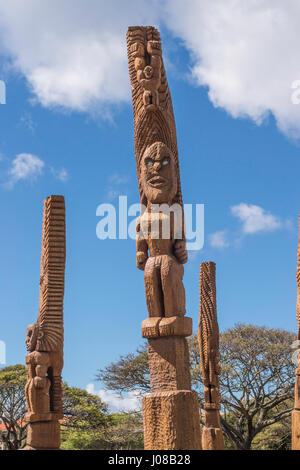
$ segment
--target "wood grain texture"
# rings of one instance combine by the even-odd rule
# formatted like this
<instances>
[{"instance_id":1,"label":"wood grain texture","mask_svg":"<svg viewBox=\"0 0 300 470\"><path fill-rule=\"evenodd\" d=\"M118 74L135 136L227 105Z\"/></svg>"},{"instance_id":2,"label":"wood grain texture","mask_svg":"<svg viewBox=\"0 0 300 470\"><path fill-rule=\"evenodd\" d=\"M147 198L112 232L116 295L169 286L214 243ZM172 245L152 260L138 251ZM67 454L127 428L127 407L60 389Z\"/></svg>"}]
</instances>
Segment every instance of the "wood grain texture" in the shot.
<instances>
[{"instance_id":1,"label":"wood grain texture","mask_svg":"<svg viewBox=\"0 0 300 470\"><path fill-rule=\"evenodd\" d=\"M204 387L204 394L205 424L202 434L202 446L203 450L220 450L224 449L223 435L221 429L219 411L220 407L219 380L220 369L219 364L219 330L217 316L216 293L216 267L214 262L206 262L201 264L200 269L200 306L199 317L198 342L200 351L201 371L203 377Z\"/></svg>"},{"instance_id":2,"label":"wood grain texture","mask_svg":"<svg viewBox=\"0 0 300 470\"><path fill-rule=\"evenodd\" d=\"M59 419L63 418L62 403L61 374L63 366L63 341L64 337L63 320L63 305L66 249L65 234L65 207L64 196L49 196L44 202L41 260L39 311L37 322L27 327L26 344L28 352L26 357L27 373L27 381L25 389L27 408L26 419L29 423L26 449L55 449L60 447L60 432Z\"/></svg>"},{"instance_id":3,"label":"wood grain texture","mask_svg":"<svg viewBox=\"0 0 300 470\"><path fill-rule=\"evenodd\" d=\"M148 339L148 352L150 371L151 394L143 399L143 409L145 445L146 450L165 449L200 449L201 445L199 412L196 394L192 392L189 367L189 354L185 336L192 334L192 320L186 316L185 293L183 282L183 264L187 262L187 253L184 232L184 222L177 142L173 108L162 56L162 48L159 32L152 26L137 26L128 28L127 37L128 65L131 84L134 121L135 153L140 200L143 205L141 215L137 221L137 248L136 263L138 268L144 271L145 289L148 317L142 324L142 336ZM165 226L169 230L167 236L164 232Z\"/></svg>"},{"instance_id":4,"label":"wood grain texture","mask_svg":"<svg viewBox=\"0 0 300 470\"><path fill-rule=\"evenodd\" d=\"M292 450L300 450L300 368L299 355L298 358L298 366L295 371L295 379L294 402L294 410L292 413ZM300 337L300 215L299 218L299 237L297 255L297 266L296 273L297 291L296 314L298 331L297 332L297 338L299 343Z\"/></svg>"}]
</instances>

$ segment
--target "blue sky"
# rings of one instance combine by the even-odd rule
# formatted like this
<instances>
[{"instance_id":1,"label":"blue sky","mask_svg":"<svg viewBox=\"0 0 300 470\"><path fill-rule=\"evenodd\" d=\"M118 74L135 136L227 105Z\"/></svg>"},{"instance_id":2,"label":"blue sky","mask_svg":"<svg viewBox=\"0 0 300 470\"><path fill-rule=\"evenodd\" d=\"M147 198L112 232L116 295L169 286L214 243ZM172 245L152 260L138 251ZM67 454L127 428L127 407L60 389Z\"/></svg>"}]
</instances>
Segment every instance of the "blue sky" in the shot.
<instances>
[{"instance_id":1,"label":"blue sky","mask_svg":"<svg viewBox=\"0 0 300 470\"><path fill-rule=\"evenodd\" d=\"M135 268L135 242L131 240L99 240L96 236L96 207L103 202L117 204L118 195L127 195L129 204L139 202L134 155L133 122L129 80L122 62L116 79L113 61L105 78L112 81L108 101L102 93L100 78L91 92L90 83L82 84L91 96L87 103L75 80L57 85L50 81L46 84L28 71L38 68L38 50L34 63L16 40L7 41L16 34L15 18L6 12L6 41L2 37L0 78L6 81L7 105L0 105L0 197L2 228L0 235L0 309L2 316L0 339L7 343L7 364L25 363L25 327L37 319L43 199L52 194L64 194L66 201L67 223L67 257L64 311L65 315L65 355L64 378L72 385L83 387L92 382L98 369L134 350L142 343L140 323L147 316L142 272ZM274 106L270 106L271 96L264 102L258 86L249 90L250 102L246 102L243 93L234 95L215 84L213 71L220 73L218 60L210 67L214 60L210 48L199 40L199 51L193 45L197 39L184 34L185 23L177 27L161 22L154 17L161 30L163 50L176 121L184 203L205 203L205 244L201 251L192 253L185 270L184 280L187 302L187 314L192 317L195 331L197 327L199 303L198 282L200 262L215 261L217 265L217 294L219 323L222 330L240 322L296 330L296 284L295 280L299 203L299 140L295 139L300 128L300 106L283 105L283 98L275 91L273 96ZM56 52L47 51L39 61L51 69ZM231 70L231 79L243 81L243 63ZM125 49L126 26L122 24L118 36L122 53ZM300 80L299 69L292 69L290 76ZM108 24L119 23L108 10ZM251 58L251 39L245 37ZM202 2L204 11L209 15L207 2ZM128 12L127 25L135 22ZM227 43L225 30L224 36L215 40ZM27 167L18 166L24 157ZM286 78L286 86L290 94L290 83ZM197 77L199 62L203 69ZM0 11L7 7L0 1ZM233 63L235 52L230 50Z\"/></svg>"}]
</instances>

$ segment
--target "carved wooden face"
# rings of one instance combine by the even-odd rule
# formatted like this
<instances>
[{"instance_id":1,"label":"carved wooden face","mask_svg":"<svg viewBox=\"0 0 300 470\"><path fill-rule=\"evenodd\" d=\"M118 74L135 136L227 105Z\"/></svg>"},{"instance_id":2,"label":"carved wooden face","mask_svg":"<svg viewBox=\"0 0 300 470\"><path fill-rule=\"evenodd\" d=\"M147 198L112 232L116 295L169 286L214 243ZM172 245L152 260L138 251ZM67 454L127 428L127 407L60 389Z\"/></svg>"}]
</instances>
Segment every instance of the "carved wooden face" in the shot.
<instances>
[{"instance_id":1,"label":"carved wooden face","mask_svg":"<svg viewBox=\"0 0 300 470\"><path fill-rule=\"evenodd\" d=\"M177 179L174 156L170 149L163 142L156 142L147 148L141 160L141 182L143 190L148 201L153 204L171 203L177 192Z\"/></svg>"},{"instance_id":2,"label":"carved wooden face","mask_svg":"<svg viewBox=\"0 0 300 470\"><path fill-rule=\"evenodd\" d=\"M25 337L26 349L29 351L34 351L36 347L38 335L38 328L36 324L32 324L28 326L26 332L26 339Z\"/></svg>"}]
</instances>

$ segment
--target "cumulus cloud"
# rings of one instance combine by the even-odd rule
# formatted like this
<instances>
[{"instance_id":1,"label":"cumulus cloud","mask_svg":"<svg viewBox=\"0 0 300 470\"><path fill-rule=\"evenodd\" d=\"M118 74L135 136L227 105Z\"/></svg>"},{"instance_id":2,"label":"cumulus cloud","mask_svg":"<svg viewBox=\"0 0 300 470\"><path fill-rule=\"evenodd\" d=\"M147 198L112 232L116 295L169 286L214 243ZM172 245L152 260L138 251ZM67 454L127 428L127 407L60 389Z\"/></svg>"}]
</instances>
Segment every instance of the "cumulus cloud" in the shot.
<instances>
[{"instance_id":1,"label":"cumulus cloud","mask_svg":"<svg viewBox=\"0 0 300 470\"><path fill-rule=\"evenodd\" d=\"M99 109L104 116L111 105L129 101L130 91L127 67L125 36L128 25L137 24L165 25L189 49L191 60L191 75L197 85L207 87L210 100L216 106L224 109L234 117L249 117L259 124L271 113L275 116L278 127L289 136L300 137L300 105L292 104L292 95L300 92L291 87L300 80L300 65L298 47L300 40L299 18L300 14L300 0L275 1L271 0L171 0L132 0L128 2L117 0L109 3L103 0L89 0L88 4L82 0L27 0L23 2L16 0L0 0L0 52L5 53L13 67L24 75L36 99L46 107L60 107L71 110L91 112ZM182 69L182 74L188 76L188 70Z\"/></svg>"},{"instance_id":2,"label":"cumulus cloud","mask_svg":"<svg viewBox=\"0 0 300 470\"><path fill-rule=\"evenodd\" d=\"M300 138L300 107L292 103L292 83L300 78L299 45L300 37L299 19L300 13L300 4L298 0L286 0L282 2L271 0L213 0L189 0L188 2L180 0L169 0L168 5L168 13L166 20L169 27L176 35L183 39L184 43L191 53L192 63L192 74L197 84L207 86L210 99L216 107L222 107L234 117L249 117L259 124L271 112L274 116L280 129L288 135Z\"/></svg>"},{"instance_id":3,"label":"cumulus cloud","mask_svg":"<svg viewBox=\"0 0 300 470\"><path fill-rule=\"evenodd\" d=\"M127 397L121 396L112 391L103 389L96 390L94 384L88 384L86 387L87 392L99 396L105 403L109 405L112 411L120 411L127 412L131 411L140 410L141 406L141 399L139 391L133 391L129 392Z\"/></svg>"},{"instance_id":4,"label":"cumulus cloud","mask_svg":"<svg viewBox=\"0 0 300 470\"><path fill-rule=\"evenodd\" d=\"M282 227L282 223L279 218L271 214L261 207L256 205L252 205L244 203L240 203L239 205L233 206L231 207L231 211L232 215L238 218L242 223L242 232L245 234L252 234L263 231L273 231Z\"/></svg>"},{"instance_id":5,"label":"cumulus cloud","mask_svg":"<svg viewBox=\"0 0 300 470\"><path fill-rule=\"evenodd\" d=\"M283 220L267 211L259 206L245 203L241 203L230 207L231 214L239 220L241 224L240 230L234 231L223 230L217 231L209 235L209 242L211 247L221 249L229 247L240 243L244 236L264 232L269 232L281 229L286 229L290 230L293 226L289 219ZM229 240L228 231L230 236L230 242Z\"/></svg>"},{"instance_id":6,"label":"cumulus cloud","mask_svg":"<svg viewBox=\"0 0 300 470\"><path fill-rule=\"evenodd\" d=\"M34 155L26 153L21 153L16 156L12 162L11 168L9 172L10 179L8 183L8 187L12 187L16 183L21 180L25 180L34 179L42 173L44 167L44 163L41 159Z\"/></svg>"},{"instance_id":7,"label":"cumulus cloud","mask_svg":"<svg viewBox=\"0 0 300 470\"><path fill-rule=\"evenodd\" d=\"M212 247L221 249L229 246L229 243L227 239L227 234L226 230L222 230L224 231L218 231L213 233L209 235L209 242Z\"/></svg>"},{"instance_id":8,"label":"cumulus cloud","mask_svg":"<svg viewBox=\"0 0 300 470\"><path fill-rule=\"evenodd\" d=\"M47 107L57 106L78 111L91 111L98 108L103 109L108 105L129 100L130 90L127 67L126 41L125 34L129 24L156 23L158 10L155 6L159 4L158 0L133 0L129 3L120 0L109 2L102 0L89 0L88 4L82 0L42 0L27 0L23 2L16 0L0 0L1 50L8 55L14 67L24 74L34 94L40 103Z\"/></svg>"},{"instance_id":9,"label":"cumulus cloud","mask_svg":"<svg viewBox=\"0 0 300 470\"><path fill-rule=\"evenodd\" d=\"M13 160L9 160L9 159L3 156L3 160L9 162L9 167L7 171L8 179L2 186L6 189L13 189L16 183L23 181L35 181L44 171L49 174L50 172L54 178L64 183L69 179L69 175L67 170L65 168L57 169L47 165L45 163L42 159L35 155L28 153L19 153ZM0 154L0 160L2 159L1 152Z\"/></svg>"}]
</instances>

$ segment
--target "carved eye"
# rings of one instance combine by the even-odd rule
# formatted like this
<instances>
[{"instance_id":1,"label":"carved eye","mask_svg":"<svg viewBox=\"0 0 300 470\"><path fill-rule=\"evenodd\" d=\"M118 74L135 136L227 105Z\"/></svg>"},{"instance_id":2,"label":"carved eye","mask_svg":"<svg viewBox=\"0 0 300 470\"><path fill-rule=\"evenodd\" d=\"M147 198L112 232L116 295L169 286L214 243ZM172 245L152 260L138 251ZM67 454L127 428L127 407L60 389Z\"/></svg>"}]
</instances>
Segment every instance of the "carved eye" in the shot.
<instances>
[{"instance_id":1,"label":"carved eye","mask_svg":"<svg viewBox=\"0 0 300 470\"><path fill-rule=\"evenodd\" d=\"M164 159L162 162L162 165L165 166L169 164L169 160L168 159Z\"/></svg>"},{"instance_id":2,"label":"carved eye","mask_svg":"<svg viewBox=\"0 0 300 470\"><path fill-rule=\"evenodd\" d=\"M147 168L148 167L152 167L154 163L152 160L147 160L146 163Z\"/></svg>"},{"instance_id":3,"label":"carved eye","mask_svg":"<svg viewBox=\"0 0 300 470\"><path fill-rule=\"evenodd\" d=\"M148 67L147 65L144 69L144 74L147 79L150 79L152 77L153 73L153 69L152 67L148 65Z\"/></svg>"}]
</instances>

